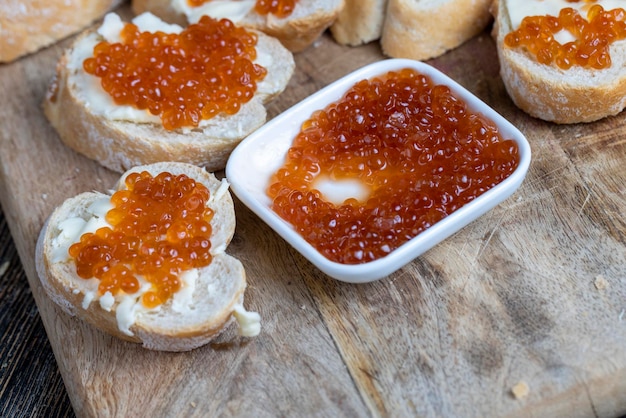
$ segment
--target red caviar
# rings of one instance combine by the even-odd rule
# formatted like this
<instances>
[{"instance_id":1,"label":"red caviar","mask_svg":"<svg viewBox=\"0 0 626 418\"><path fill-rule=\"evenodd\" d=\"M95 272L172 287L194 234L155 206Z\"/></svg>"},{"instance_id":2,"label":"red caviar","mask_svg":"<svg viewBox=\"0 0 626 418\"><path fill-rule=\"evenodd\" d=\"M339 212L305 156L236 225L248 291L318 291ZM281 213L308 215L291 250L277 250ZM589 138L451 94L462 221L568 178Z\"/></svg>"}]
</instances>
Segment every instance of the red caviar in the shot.
<instances>
[{"instance_id":1,"label":"red caviar","mask_svg":"<svg viewBox=\"0 0 626 418\"><path fill-rule=\"evenodd\" d=\"M211 118L221 113L231 115L237 113L242 105L254 97L258 83L265 77L267 70L255 63L257 36L225 19L216 20L204 15L197 24L190 25L179 34L141 32L134 24L129 23L124 26L121 43L100 42L94 49L94 56L85 60L83 66L86 72L101 78L101 84L118 105L130 105L159 116L165 129L172 130L183 127L197 127L201 120Z\"/></svg>"},{"instance_id":2,"label":"red caviar","mask_svg":"<svg viewBox=\"0 0 626 418\"><path fill-rule=\"evenodd\" d=\"M107 212L106 219L112 227L99 228L96 232L83 234L79 241L69 248L69 256L75 260L77 274L84 279L96 278L100 280L98 289L100 294L108 292L115 295L122 291L128 294L136 293L140 287L139 275L151 284L151 288L142 295L142 301L145 306L151 308L166 302L182 286L178 275L185 270L207 266L212 262L210 237L212 232L211 221L214 212L206 206L211 194L206 187L183 174L177 176L164 172L154 177L147 172L129 174L126 179L127 190L116 191L111 198L112 209Z\"/></svg>"},{"instance_id":3,"label":"red caviar","mask_svg":"<svg viewBox=\"0 0 626 418\"><path fill-rule=\"evenodd\" d=\"M455 97L447 86L434 84L428 77L409 68L357 83L338 101L315 113L303 125L287 155L285 163L272 177L267 193L273 200L272 208L280 216L292 224L301 235L328 259L345 264L354 264L368 262L382 257L507 178L519 164L518 147L514 140L503 140L495 124L480 114L472 111L463 101ZM370 190L369 197L361 201L349 199L339 206L330 202L313 186L320 175L335 180L356 179Z\"/></svg>"},{"instance_id":4,"label":"red caviar","mask_svg":"<svg viewBox=\"0 0 626 418\"><path fill-rule=\"evenodd\" d=\"M611 66L610 45L616 41L626 39L626 12L622 7L605 11L602 6L595 4L589 8L586 19L575 10L569 7L561 10L558 17L552 16L528 16L523 19L519 28L505 36L504 42L507 47L523 47L535 57L539 63L549 65L553 63L563 69L568 69L574 66L597 69L607 68ZM561 45L553 36L562 30L566 30L574 36L575 40Z\"/></svg>"}]
</instances>

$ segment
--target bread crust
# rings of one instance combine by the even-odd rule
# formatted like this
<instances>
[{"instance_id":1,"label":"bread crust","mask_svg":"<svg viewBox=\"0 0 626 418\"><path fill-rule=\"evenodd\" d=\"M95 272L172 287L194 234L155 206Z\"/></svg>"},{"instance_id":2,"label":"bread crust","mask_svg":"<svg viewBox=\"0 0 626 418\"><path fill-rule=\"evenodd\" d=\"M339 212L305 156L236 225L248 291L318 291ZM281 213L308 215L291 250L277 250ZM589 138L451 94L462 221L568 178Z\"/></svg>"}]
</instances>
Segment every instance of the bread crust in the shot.
<instances>
[{"instance_id":1,"label":"bread crust","mask_svg":"<svg viewBox=\"0 0 626 418\"><path fill-rule=\"evenodd\" d=\"M333 37L337 43L344 45L356 46L380 39L387 6L387 0L346 0L344 8L330 28Z\"/></svg>"},{"instance_id":2,"label":"bread crust","mask_svg":"<svg viewBox=\"0 0 626 418\"><path fill-rule=\"evenodd\" d=\"M598 70L573 67L568 70L564 70L557 67L540 64L524 50L509 48L504 45L504 38L511 30L508 13L503 2L495 0L492 6L492 12L495 18L493 33L496 42L500 66L501 77L508 93L516 106L533 117L560 124L587 123L620 113L626 106L626 62L626 41L618 41L610 47L612 66L607 69Z\"/></svg>"},{"instance_id":3,"label":"bread crust","mask_svg":"<svg viewBox=\"0 0 626 418\"><path fill-rule=\"evenodd\" d=\"M71 68L72 55L86 37L99 37L91 30L80 35L72 46L66 50L57 65L56 72L43 104L44 113L65 144L76 151L116 172L123 172L131 167L163 161L179 161L205 167L209 171L216 171L224 168L229 155L240 141L263 124L266 120L266 110L264 104L283 91L292 75L295 66L293 56L277 41L259 32L257 48L273 58L265 79L259 85L254 98L243 105L237 114L230 116L219 115L209 120L206 127L188 130L167 131L159 124L108 119L93 112L77 80L83 70Z\"/></svg>"},{"instance_id":4,"label":"bread crust","mask_svg":"<svg viewBox=\"0 0 626 418\"><path fill-rule=\"evenodd\" d=\"M59 225L63 220L74 217L88 218L87 207L97 199L111 196L97 192L87 192L66 200L48 218L38 238L35 257L37 270L42 286L50 298L68 314L79 317L98 329L123 340L138 343L149 349L165 351L187 351L206 344L222 332L232 321L235 307L242 304L246 285L245 270L239 261L223 251L232 238L235 227L235 216L232 198L227 191L219 197L215 194L222 184L211 174L198 167L180 163L160 163L134 168L125 174L135 171L147 171L154 175L164 171L174 174L185 174L207 186L215 199L210 204L215 213L211 224L214 231L211 238L211 249L215 251L211 265L198 270L198 277L193 299L194 311L179 313L172 308L172 299L154 311L140 312L130 327L131 335L121 330L115 315L120 303L107 310L95 300L85 306L85 299L97 284L94 279L86 280L79 278L75 272L75 265L72 260L61 261L55 258L53 242L60 232ZM123 177L114 190L121 188ZM207 290L210 286L214 290L214 294Z\"/></svg>"},{"instance_id":5,"label":"bread crust","mask_svg":"<svg viewBox=\"0 0 626 418\"><path fill-rule=\"evenodd\" d=\"M384 54L396 58L408 58L418 60L425 60L439 56L447 51L457 47L478 34L493 20L488 10L492 0L427 0L423 1L407 0L389 0L381 37L381 46Z\"/></svg>"},{"instance_id":6,"label":"bread crust","mask_svg":"<svg viewBox=\"0 0 626 418\"><path fill-rule=\"evenodd\" d=\"M344 0L299 0L296 7L291 15L285 18L278 18L272 15L262 16L257 14L253 11L236 23L243 26L253 28L277 39L288 49L292 52L300 52L308 47L334 22L344 6ZM172 0L132 0L131 6L133 11L138 14L149 11L169 22L176 22L180 24L186 23L186 18L172 7Z\"/></svg>"},{"instance_id":7,"label":"bread crust","mask_svg":"<svg viewBox=\"0 0 626 418\"><path fill-rule=\"evenodd\" d=\"M0 4L0 62L9 62L52 44L87 27L106 13L121 4L123 0L52 0L48 1L34 0L3 0ZM75 12L80 9L80 13Z\"/></svg>"}]
</instances>

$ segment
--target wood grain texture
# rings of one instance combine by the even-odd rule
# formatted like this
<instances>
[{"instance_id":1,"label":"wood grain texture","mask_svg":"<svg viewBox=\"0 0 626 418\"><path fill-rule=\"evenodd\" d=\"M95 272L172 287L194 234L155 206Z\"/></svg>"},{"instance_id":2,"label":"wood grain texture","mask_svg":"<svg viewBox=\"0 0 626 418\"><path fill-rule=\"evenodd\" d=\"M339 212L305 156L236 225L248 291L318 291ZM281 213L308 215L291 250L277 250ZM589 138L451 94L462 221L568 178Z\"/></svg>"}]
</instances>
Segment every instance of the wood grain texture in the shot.
<instances>
[{"instance_id":1,"label":"wood grain texture","mask_svg":"<svg viewBox=\"0 0 626 418\"><path fill-rule=\"evenodd\" d=\"M74 414L44 328L29 288L28 282L10 234L3 212L0 209L0 416L7 417L45 416L52 418L72 418Z\"/></svg>"},{"instance_id":2,"label":"wood grain texture","mask_svg":"<svg viewBox=\"0 0 626 418\"><path fill-rule=\"evenodd\" d=\"M77 416L212 416L235 415L274 416L594 416L613 417L626 413L626 199L623 187L626 182L626 118L624 114L589 125L558 126L530 118L512 106L500 81L494 43L486 33L430 63L468 88L524 131L533 149L533 160L526 181L510 199L388 278L362 286L336 282L319 271L238 201L236 205L238 228L228 251L243 261L249 280L246 305L262 314L263 328L261 336L243 343L230 331L208 347L182 354L150 352L107 336L58 311L43 293L33 266L35 239L48 213L65 198L87 190L108 190L118 176L65 148L42 115L40 103L65 42L0 69L0 88L6 99L0 106L0 195L7 220ZM338 46L327 36L296 57L297 70L286 91L269 106L270 118L350 71L384 58L376 42L356 48ZM520 381L528 385L528 395L518 399L511 392ZM601 290L593 284L601 276L607 283Z\"/></svg>"}]
</instances>

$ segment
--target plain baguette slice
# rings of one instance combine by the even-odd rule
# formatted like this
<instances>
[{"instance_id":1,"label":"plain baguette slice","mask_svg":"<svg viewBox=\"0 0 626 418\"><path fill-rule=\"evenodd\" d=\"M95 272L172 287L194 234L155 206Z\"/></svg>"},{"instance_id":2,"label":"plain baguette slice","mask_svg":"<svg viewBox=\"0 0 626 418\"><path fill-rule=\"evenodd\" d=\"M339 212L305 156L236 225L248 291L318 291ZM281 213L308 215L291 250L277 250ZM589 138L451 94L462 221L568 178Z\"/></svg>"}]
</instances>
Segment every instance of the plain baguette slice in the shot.
<instances>
[{"instance_id":1,"label":"plain baguette slice","mask_svg":"<svg viewBox=\"0 0 626 418\"><path fill-rule=\"evenodd\" d=\"M209 171L216 171L224 168L229 155L241 140L266 122L267 114L265 104L285 89L293 73L295 66L292 54L274 39L258 31L257 53L270 61L265 79L258 84L257 92L252 100L242 105L238 113L231 116L219 115L207 121L207 126L184 130L167 131L158 123L138 123L126 120L112 120L93 112L79 81L85 74L82 66L72 65L77 60L76 56L84 51L83 42L95 43L103 38L91 29L79 36L72 46L66 50L57 65L56 74L51 83L43 105L45 115L66 145L91 159L112 170L120 173L134 166L163 161L178 161L205 167Z\"/></svg>"},{"instance_id":2,"label":"plain baguette slice","mask_svg":"<svg viewBox=\"0 0 626 418\"><path fill-rule=\"evenodd\" d=\"M121 4L123 0L51 0L47 1L25 0L1 0L0 5L0 62L8 62L52 44L72 34L83 30L110 10Z\"/></svg>"},{"instance_id":3,"label":"plain baguette slice","mask_svg":"<svg viewBox=\"0 0 626 418\"><path fill-rule=\"evenodd\" d=\"M489 9L492 0L389 0L381 38L381 44L383 52L390 57L420 60L425 60L439 56L448 51L459 46L485 29L492 19Z\"/></svg>"},{"instance_id":4,"label":"plain baguette slice","mask_svg":"<svg viewBox=\"0 0 626 418\"><path fill-rule=\"evenodd\" d=\"M252 10L241 20L234 22L240 25L261 31L279 40L288 49L292 52L299 52L310 46L335 20L344 6L344 0L298 0L292 14L284 18L278 18L273 15L260 15ZM148 11L153 13L166 21L181 24L187 23L187 18L172 6L172 0L132 0L131 5L133 11L138 14Z\"/></svg>"},{"instance_id":5,"label":"plain baguette slice","mask_svg":"<svg viewBox=\"0 0 626 418\"><path fill-rule=\"evenodd\" d=\"M117 303L108 312L94 299L86 309L83 305L86 296L97 287L97 281L80 279L76 274L75 265L71 260L59 261L55 253L54 240L60 234L59 224L69 218L79 217L85 219L90 217L87 209L92 202L108 195L96 192L84 193L67 200L54 210L41 230L36 249L36 266L42 285L49 297L67 313L82 319L99 329L124 340L140 343L148 349L167 351L187 351L208 343L231 323L235 311L242 308L246 280L244 268L238 260L224 252L233 235L235 227L235 216L232 197L215 176L198 167L181 163L159 163L151 165L136 167L124 174L115 190L122 188L124 178L131 172L147 171L154 175L166 171L175 175L184 174L205 185L213 198L208 205L216 212L211 223L213 230L211 244L213 259L210 265L198 270L198 276L192 298L193 308L175 311L172 307L172 298L159 309L140 312L130 327L131 336L121 330L116 319Z\"/></svg>"},{"instance_id":6,"label":"plain baguette slice","mask_svg":"<svg viewBox=\"0 0 626 418\"><path fill-rule=\"evenodd\" d=\"M346 0L344 8L330 28L331 33L336 42L343 45L356 46L376 40L378 40L381 36L388 0Z\"/></svg>"},{"instance_id":7,"label":"plain baguette slice","mask_svg":"<svg viewBox=\"0 0 626 418\"><path fill-rule=\"evenodd\" d=\"M494 1L492 12L495 18L494 32L500 65L501 78L509 95L517 107L534 117L559 124L568 124L595 121L621 112L626 106L626 41L615 42L610 48L612 66L606 69L588 69L574 66L567 70L538 63L534 58L521 48L509 48L504 45L504 37L512 31L510 18L504 1Z\"/></svg>"}]
</instances>

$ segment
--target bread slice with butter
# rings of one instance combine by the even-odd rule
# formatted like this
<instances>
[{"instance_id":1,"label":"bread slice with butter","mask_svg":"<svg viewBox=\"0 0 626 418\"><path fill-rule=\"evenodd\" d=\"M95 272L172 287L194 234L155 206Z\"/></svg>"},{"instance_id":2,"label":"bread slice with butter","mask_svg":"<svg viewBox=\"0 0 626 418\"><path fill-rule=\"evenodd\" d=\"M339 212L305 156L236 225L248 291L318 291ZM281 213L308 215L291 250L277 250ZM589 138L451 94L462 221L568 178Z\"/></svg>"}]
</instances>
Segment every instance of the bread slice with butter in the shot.
<instances>
[{"instance_id":1,"label":"bread slice with butter","mask_svg":"<svg viewBox=\"0 0 626 418\"><path fill-rule=\"evenodd\" d=\"M254 11L256 0L210 0L197 7L191 7L187 0L132 0L131 5L134 12L138 14L149 11L167 21L181 24L197 22L200 17L205 14L217 18L227 18L240 25L261 31L280 40L283 45L292 52L299 52L310 46L334 22L344 6L344 0L297 0L292 13L285 17L278 17L272 14L262 15Z\"/></svg>"},{"instance_id":2,"label":"bread slice with butter","mask_svg":"<svg viewBox=\"0 0 626 418\"><path fill-rule=\"evenodd\" d=\"M611 64L608 68L596 69L574 65L568 69L559 68L556 64L542 64L523 48L506 46L504 42L506 35L516 29L523 18L528 15L557 16L562 8L569 7L581 8L583 17L590 6L598 4L609 10L617 7L626 8L626 2L601 0L597 2L568 2L564 0L553 0L549 2L534 0L496 0L493 5L492 12L495 17L495 23L493 33L496 43L500 65L500 74L506 89L516 106L532 116L544 120L561 124L592 122L621 112L626 106L626 40L615 41L609 48Z\"/></svg>"},{"instance_id":3,"label":"bread slice with butter","mask_svg":"<svg viewBox=\"0 0 626 418\"><path fill-rule=\"evenodd\" d=\"M235 212L226 181L220 181L212 174L199 167L182 163L157 163L151 165L135 167L125 173L110 194L87 192L68 199L53 211L41 231L36 248L36 266L42 285L49 297L67 313L86 321L95 327L118 338L142 344L145 348L164 351L187 351L208 343L225 329L234 319L239 323L241 335L256 336L260 330L260 319L257 313L246 311L243 306L246 277L244 268L238 260L224 252L235 231ZM183 174L207 187L211 196L207 204L213 211L211 242L212 261L208 266L185 271L179 277L183 284L180 290L163 305L150 309L144 307L139 300L146 288L129 295L121 291L114 296L110 294L101 295L98 291L99 279L83 279L77 275L75 262L68 254L68 248L85 233L107 225L104 216L110 207L110 198L114 191L126 189L124 180L129 174L147 171L154 177L165 171L175 176Z\"/></svg>"},{"instance_id":4,"label":"bread slice with butter","mask_svg":"<svg viewBox=\"0 0 626 418\"><path fill-rule=\"evenodd\" d=\"M246 136L265 123L267 115L264 104L282 92L290 80L295 66L292 54L276 40L260 32L255 32L259 38L256 45L257 57L255 62L268 70L265 78L258 84L253 99L241 105L240 111L233 115L219 114L211 119L203 120L198 127L166 130L158 117L129 106L118 106L103 89L98 78L87 73L83 67L84 60L92 56L95 45L109 37L119 36L120 18L113 14L109 14L97 31L92 29L78 37L71 47L66 50L60 60L43 105L45 115L58 133L62 141L71 148L114 171L121 172L134 166L163 161L178 161L206 167L209 172L223 169L232 150ZM144 14L132 20L141 30L170 32L183 30L179 26L166 24L150 14Z\"/></svg>"}]
</instances>

